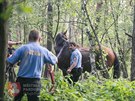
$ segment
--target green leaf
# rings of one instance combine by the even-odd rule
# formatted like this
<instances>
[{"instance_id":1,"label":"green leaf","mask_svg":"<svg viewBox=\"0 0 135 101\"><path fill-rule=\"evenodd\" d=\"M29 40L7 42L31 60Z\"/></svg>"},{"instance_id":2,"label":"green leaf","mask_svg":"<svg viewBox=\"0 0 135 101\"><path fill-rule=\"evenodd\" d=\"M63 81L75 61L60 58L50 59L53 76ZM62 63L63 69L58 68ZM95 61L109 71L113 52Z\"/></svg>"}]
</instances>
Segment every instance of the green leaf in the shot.
<instances>
[{"instance_id":1,"label":"green leaf","mask_svg":"<svg viewBox=\"0 0 135 101\"><path fill-rule=\"evenodd\" d=\"M0 13L0 17L4 19L5 20L7 20L9 18L13 8L13 6L8 6L8 7L5 12L4 11L1 15Z\"/></svg>"},{"instance_id":2,"label":"green leaf","mask_svg":"<svg viewBox=\"0 0 135 101\"><path fill-rule=\"evenodd\" d=\"M21 4L17 7L17 10L20 14L20 12L23 13L31 13L32 11L32 7Z\"/></svg>"},{"instance_id":3,"label":"green leaf","mask_svg":"<svg viewBox=\"0 0 135 101\"><path fill-rule=\"evenodd\" d=\"M0 0L0 3L4 2L2 1L4 0Z\"/></svg>"},{"instance_id":4,"label":"green leaf","mask_svg":"<svg viewBox=\"0 0 135 101\"><path fill-rule=\"evenodd\" d=\"M21 8L23 12L27 13L31 13L32 12L32 8L30 7L25 7L27 6Z\"/></svg>"}]
</instances>

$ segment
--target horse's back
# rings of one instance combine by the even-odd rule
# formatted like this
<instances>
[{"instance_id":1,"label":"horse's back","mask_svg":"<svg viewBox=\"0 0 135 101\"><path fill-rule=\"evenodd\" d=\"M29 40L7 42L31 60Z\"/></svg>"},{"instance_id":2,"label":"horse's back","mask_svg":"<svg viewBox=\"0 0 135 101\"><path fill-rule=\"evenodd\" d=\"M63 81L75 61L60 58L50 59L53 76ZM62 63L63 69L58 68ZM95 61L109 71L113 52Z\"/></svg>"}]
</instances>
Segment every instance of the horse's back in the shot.
<instances>
[{"instance_id":1,"label":"horse's back","mask_svg":"<svg viewBox=\"0 0 135 101\"><path fill-rule=\"evenodd\" d=\"M114 64L115 58L116 57L113 50L105 46L101 45L101 48L107 56L107 65L110 67ZM99 48L95 48L98 50L99 50Z\"/></svg>"},{"instance_id":2,"label":"horse's back","mask_svg":"<svg viewBox=\"0 0 135 101\"><path fill-rule=\"evenodd\" d=\"M83 72L88 71L86 72L91 72L91 68L90 59L89 54L90 56L89 49L87 48L79 47L79 51L81 52L82 56L82 62Z\"/></svg>"}]
</instances>

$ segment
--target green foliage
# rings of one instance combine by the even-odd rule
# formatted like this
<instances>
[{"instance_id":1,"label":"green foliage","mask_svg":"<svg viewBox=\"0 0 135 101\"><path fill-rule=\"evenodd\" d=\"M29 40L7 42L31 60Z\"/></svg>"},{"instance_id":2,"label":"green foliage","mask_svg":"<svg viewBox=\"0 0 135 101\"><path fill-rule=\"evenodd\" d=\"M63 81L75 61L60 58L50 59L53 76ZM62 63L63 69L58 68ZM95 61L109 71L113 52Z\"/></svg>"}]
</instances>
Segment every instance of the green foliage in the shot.
<instances>
[{"instance_id":1,"label":"green foliage","mask_svg":"<svg viewBox=\"0 0 135 101\"><path fill-rule=\"evenodd\" d=\"M9 6L6 8L5 6L5 12L1 13L0 16L2 18L5 20L8 20L9 16L10 17L13 7L14 6ZM3 7L3 9L4 9L4 8Z\"/></svg>"},{"instance_id":2,"label":"green foliage","mask_svg":"<svg viewBox=\"0 0 135 101\"><path fill-rule=\"evenodd\" d=\"M131 82L127 80L121 79L116 80L110 79L102 79L100 80L89 74L87 74L88 78L88 79L81 80L78 82L73 86L73 84L69 84L66 79L62 76L61 72L56 72L55 79L56 83L55 84L55 89L54 93L49 92L49 90L51 87L52 86L50 80L46 79L41 79L42 85L40 96L40 101L134 101L135 97L135 82ZM6 101L12 101L13 97L9 96L6 89L5 90L5 97ZM27 101L27 97L25 96L24 96L22 101Z\"/></svg>"},{"instance_id":3,"label":"green foliage","mask_svg":"<svg viewBox=\"0 0 135 101\"><path fill-rule=\"evenodd\" d=\"M21 5L20 3L17 7L17 11L20 13L32 13L32 7L25 5L21 3Z\"/></svg>"},{"instance_id":4,"label":"green foliage","mask_svg":"<svg viewBox=\"0 0 135 101\"><path fill-rule=\"evenodd\" d=\"M43 89L41 91L41 97L40 95L41 101L134 101L135 97L135 82L131 82L127 80L122 79L116 80L99 80L96 78L90 75L90 77L88 79L77 82L74 86L72 84L68 84L68 82L63 78L61 74L57 74L56 77L55 93L52 94L48 93L48 91L46 87L46 81L43 81Z\"/></svg>"},{"instance_id":5,"label":"green foliage","mask_svg":"<svg viewBox=\"0 0 135 101\"><path fill-rule=\"evenodd\" d=\"M4 0L0 0L0 3L4 2L2 1Z\"/></svg>"},{"instance_id":6,"label":"green foliage","mask_svg":"<svg viewBox=\"0 0 135 101\"><path fill-rule=\"evenodd\" d=\"M51 84L49 80L42 80L42 84L41 95L40 97L41 101L134 101L135 97L135 82L131 82L127 80L119 79L121 80L108 80L100 81L96 78L94 77L90 77L86 80L79 81L74 87L72 84L70 86L68 83L59 72L56 76L56 82L55 86L56 90L54 94L50 94L48 90L51 86ZM103 3L99 11L97 13L96 9L97 3L98 3L102 0L87 0L87 7L94 29L96 25L98 25L98 29L96 31L99 39L100 41L102 37L105 32L105 35L103 39L102 44L107 46L112 47L116 50L121 47L125 54L124 53L127 65L128 68L130 65L130 51L126 53L130 47L128 45L128 38L129 37L125 36L125 31L126 32L131 35L132 31L133 7L129 5L129 1L127 0L107 0L103 1ZM26 26L27 30L36 29L40 30L43 34L44 35L46 35L42 30L46 31L47 15L47 0L25 0L25 4L24 2L20 4L14 5L9 5L7 8L6 12L0 15L1 16L5 19L9 18L11 12L12 12L12 16L10 18L8 23L11 30L11 33L13 33L12 37L14 37L18 38L16 33L20 32L20 36L23 32L29 32L23 27ZM90 31L92 35L93 33L89 25L85 14L83 14L81 7L82 0L50 0L52 1L53 11L53 24L54 30L53 28L53 33L55 33L55 29L57 24L58 17L57 12L58 14L58 10L57 6L59 6L60 10L60 22L58 30L58 32L60 32L66 29L68 29L70 23L72 25L74 35L71 37L76 37L77 35L77 43L81 43L81 29L83 29L84 33L84 43L83 41L85 48L89 43L88 38L85 32L85 28L87 27ZM122 45L120 46L117 45L116 35L116 31L114 28L114 21L118 16L118 21L115 21L117 25L117 30L119 37L120 41ZM11 101L12 97L8 96L6 89L5 91L5 99L10 99ZM86 22L87 26L86 26L85 25L80 23L81 22ZM98 17L101 18L99 22L96 21ZM69 20L73 21L75 22L68 23ZM0 3L4 1L0 0ZM110 2L112 2L112 6L111 4ZM113 14L114 14L114 18L113 18ZM23 98L26 99L26 97ZM22 37L23 38L24 34Z\"/></svg>"}]
</instances>

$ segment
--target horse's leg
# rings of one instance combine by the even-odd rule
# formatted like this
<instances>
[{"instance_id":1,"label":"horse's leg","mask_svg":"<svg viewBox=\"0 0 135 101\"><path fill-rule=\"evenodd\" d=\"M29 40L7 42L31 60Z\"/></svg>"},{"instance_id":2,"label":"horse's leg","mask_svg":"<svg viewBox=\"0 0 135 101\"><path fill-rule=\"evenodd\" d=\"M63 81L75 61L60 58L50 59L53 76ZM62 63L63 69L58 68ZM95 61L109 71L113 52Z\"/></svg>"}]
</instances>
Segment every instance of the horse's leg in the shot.
<instances>
[{"instance_id":1,"label":"horse's leg","mask_svg":"<svg viewBox=\"0 0 135 101\"><path fill-rule=\"evenodd\" d=\"M62 69L63 76L69 75L67 73L67 69L62 68L64 69Z\"/></svg>"},{"instance_id":2,"label":"horse's leg","mask_svg":"<svg viewBox=\"0 0 135 101\"><path fill-rule=\"evenodd\" d=\"M118 79L120 76L120 67L118 58L115 52L114 53L115 56L114 65L113 78L116 79Z\"/></svg>"}]
</instances>

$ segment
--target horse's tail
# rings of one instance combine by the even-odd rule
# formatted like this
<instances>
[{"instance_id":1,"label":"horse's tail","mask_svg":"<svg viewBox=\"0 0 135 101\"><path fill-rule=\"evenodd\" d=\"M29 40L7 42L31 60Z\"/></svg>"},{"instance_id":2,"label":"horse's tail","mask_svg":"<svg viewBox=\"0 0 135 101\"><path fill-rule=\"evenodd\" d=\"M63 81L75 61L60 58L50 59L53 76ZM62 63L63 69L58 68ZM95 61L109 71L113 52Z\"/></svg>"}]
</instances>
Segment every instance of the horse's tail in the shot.
<instances>
[{"instance_id":1,"label":"horse's tail","mask_svg":"<svg viewBox=\"0 0 135 101\"><path fill-rule=\"evenodd\" d=\"M115 56L114 65L113 78L118 79L120 76L120 65L119 60L115 52L114 53Z\"/></svg>"}]
</instances>

